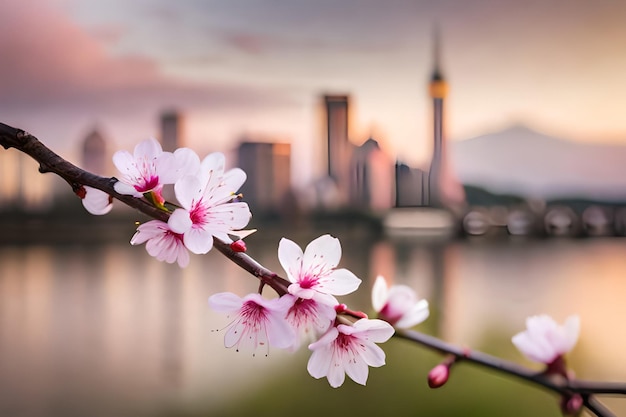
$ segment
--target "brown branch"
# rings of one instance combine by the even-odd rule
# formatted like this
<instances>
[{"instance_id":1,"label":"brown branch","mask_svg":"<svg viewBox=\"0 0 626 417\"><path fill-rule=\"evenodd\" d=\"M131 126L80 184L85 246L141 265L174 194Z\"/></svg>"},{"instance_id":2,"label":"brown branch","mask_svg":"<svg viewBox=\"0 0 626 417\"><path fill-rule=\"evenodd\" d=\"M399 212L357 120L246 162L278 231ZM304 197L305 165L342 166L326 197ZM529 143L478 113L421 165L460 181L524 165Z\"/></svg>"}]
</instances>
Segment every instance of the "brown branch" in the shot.
<instances>
[{"instance_id":1,"label":"brown branch","mask_svg":"<svg viewBox=\"0 0 626 417\"><path fill-rule=\"evenodd\" d=\"M576 380L556 380L543 373L538 373L514 363L491 356L484 353L460 348L428 335L412 331L397 331L395 336L414 342L445 355L453 355L457 361L465 361L525 380L555 392L562 396L569 396L573 394L582 394L584 406L599 417L606 417L614 415L596 400L594 394L626 394L626 384L618 383L604 383ZM169 214L143 199L117 193L113 187L118 179L99 176L86 171L68 162L41 143L37 138L22 130L0 123L0 144L6 149L12 147L31 156L39 165L39 171L43 173L52 172L64 179L75 190L84 185L102 190L125 204L153 218L167 222ZM260 280L260 285L268 285L280 295L286 294L289 282L263 266L245 253L235 252L228 244L214 237L214 247L233 262Z\"/></svg>"},{"instance_id":2,"label":"brown branch","mask_svg":"<svg viewBox=\"0 0 626 417\"><path fill-rule=\"evenodd\" d=\"M585 395L592 394L621 395L626 394L626 383L616 382L604 382L588 381L576 379L569 380L568 388L572 391Z\"/></svg>"},{"instance_id":3,"label":"brown branch","mask_svg":"<svg viewBox=\"0 0 626 417\"><path fill-rule=\"evenodd\" d=\"M608 408L598 401L597 397L590 395L584 395L583 398L583 403L586 408L597 416L606 416L610 417L614 415Z\"/></svg>"}]
</instances>

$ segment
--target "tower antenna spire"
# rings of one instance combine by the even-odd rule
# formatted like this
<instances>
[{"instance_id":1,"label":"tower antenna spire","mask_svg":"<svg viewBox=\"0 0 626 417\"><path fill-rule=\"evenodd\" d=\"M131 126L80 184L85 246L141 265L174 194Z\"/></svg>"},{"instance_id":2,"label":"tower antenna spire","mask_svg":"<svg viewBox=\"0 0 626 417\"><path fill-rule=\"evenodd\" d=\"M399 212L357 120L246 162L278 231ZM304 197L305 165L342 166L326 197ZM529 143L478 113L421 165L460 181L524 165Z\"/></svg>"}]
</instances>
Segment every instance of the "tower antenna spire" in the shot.
<instances>
[{"instance_id":1,"label":"tower antenna spire","mask_svg":"<svg viewBox=\"0 0 626 417\"><path fill-rule=\"evenodd\" d=\"M433 27L433 62L433 66L432 81L439 81L443 80L443 76L441 70L441 61L440 63L441 55L441 50L440 33L439 24L435 23Z\"/></svg>"},{"instance_id":2,"label":"tower antenna spire","mask_svg":"<svg viewBox=\"0 0 626 417\"><path fill-rule=\"evenodd\" d=\"M429 85L429 92L430 96L433 101L433 154L429 174L429 205L441 207L442 203L441 194L441 180L442 172L444 168L443 164L445 157L444 142L443 109L448 87L443 77L440 66L440 43L439 28L436 23L433 32L433 57L434 59L432 76Z\"/></svg>"}]
</instances>

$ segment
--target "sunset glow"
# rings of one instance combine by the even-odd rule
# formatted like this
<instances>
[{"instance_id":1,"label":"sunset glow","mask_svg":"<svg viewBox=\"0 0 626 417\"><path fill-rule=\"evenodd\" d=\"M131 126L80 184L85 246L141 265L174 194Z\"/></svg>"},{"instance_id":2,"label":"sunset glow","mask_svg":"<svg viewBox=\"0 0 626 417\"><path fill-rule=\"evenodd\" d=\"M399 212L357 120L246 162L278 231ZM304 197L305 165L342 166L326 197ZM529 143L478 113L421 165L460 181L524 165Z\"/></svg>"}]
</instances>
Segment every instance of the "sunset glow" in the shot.
<instances>
[{"instance_id":1,"label":"sunset glow","mask_svg":"<svg viewBox=\"0 0 626 417\"><path fill-rule=\"evenodd\" d=\"M2 5L0 16L0 51L8 58L0 70L0 109L6 122L28 129L70 157L75 154L78 141L96 123L103 125L117 145L122 147L155 133L159 111L175 107L188 114L187 144L199 149L228 151L243 134L258 134L290 141L304 178L315 174L316 142L321 139L316 113L321 94L350 94L352 99L351 142L362 143L372 134L392 154L414 164L423 164L430 157L430 110L427 87L432 64L432 27L437 21L442 33L442 67L451 88L446 106L448 138L455 140L465 139L516 124L523 124L545 133L577 141L626 143L626 123L622 115L626 102L626 57L623 53L626 31L621 17L626 15L626 5L610 2L567 1L526 3L503 1L496 6L485 0L466 2L449 0L436 5L395 1L382 3L366 1L270 3L252 2L243 7L225 3L195 3L50 0L30 0Z\"/></svg>"}]
</instances>

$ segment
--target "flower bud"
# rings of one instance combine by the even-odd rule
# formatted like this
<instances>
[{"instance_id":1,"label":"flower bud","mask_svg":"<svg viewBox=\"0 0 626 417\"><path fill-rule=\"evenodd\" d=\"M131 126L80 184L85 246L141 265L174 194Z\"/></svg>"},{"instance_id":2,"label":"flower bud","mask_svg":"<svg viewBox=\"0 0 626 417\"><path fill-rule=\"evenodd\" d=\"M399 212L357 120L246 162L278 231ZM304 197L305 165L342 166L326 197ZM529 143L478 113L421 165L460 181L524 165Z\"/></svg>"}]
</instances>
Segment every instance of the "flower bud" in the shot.
<instances>
[{"instance_id":1,"label":"flower bud","mask_svg":"<svg viewBox=\"0 0 626 417\"><path fill-rule=\"evenodd\" d=\"M230 248L235 252L246 252L247 249L246 246L245 242L241 239L235 241L230 244Z\"/></svg>"},{"instance_id":2,"label":"flower bud","mask_svg":"<svg viewBox=\"0 0 626 417\"><path fill-rule=\"evenodd\" d=\"M341 303L339 304L338 304L334 307L337 314L339 314L343 313L348 310L347 304Z\"/></svg>"},{"instance_id":3,"label":"flower bud","mask_svg":"<svg viewBox=\"0 0 626 417\"><path fill-rule=\"evenodd\" d=\"M579 414L583 405L583 397L579 394L574 394L570 396L564 396L561 398L561 402L560 406L563 414L567 416L575 416Z\"/></svg>"},{"instance_id":4,"label":"flower bud","mask_svg":"<svg viewBox=\"0 0 626 417\"><path fill-rule=\"evenodd\" d=\"M429 372L428 377L428 384L430 388L438 388L444 385L448 381L450 372L448 365L443 363L436 366Z\"/></svg>"},{"instance_id":5,"label":"flower bud","mask_svg":"<svg viewBox=\"0 0 626 417\"><path fill-rule=\"evenodd\" d=\"M80 198L83 199L85 198L87 193L85 188L81 185L74 190L75 194Z\"/></svg>"},{"instance_id":6,"label":"flower bud","mask_svg":"<svg viewBox=\"0 0 626 417\"><path fill-rule=\"evenodd\" d=\"M367 314L361 311L355 311L348 308L347 305L342 303L335 306L335 310L337 314L343 314L351 316L356 318L359 319L365 318L366 319L368 318Z\"/></svg>"}]
</instances>

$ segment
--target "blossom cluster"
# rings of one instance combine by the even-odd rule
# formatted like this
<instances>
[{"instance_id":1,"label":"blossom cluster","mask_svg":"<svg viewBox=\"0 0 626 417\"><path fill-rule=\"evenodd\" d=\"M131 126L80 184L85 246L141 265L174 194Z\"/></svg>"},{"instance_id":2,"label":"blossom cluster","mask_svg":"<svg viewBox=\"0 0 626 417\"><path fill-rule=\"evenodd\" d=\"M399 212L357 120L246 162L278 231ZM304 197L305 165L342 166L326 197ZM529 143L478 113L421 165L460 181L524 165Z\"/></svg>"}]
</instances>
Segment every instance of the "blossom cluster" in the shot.
<instances>
[{"instance_id":1,"label":"blossom cluster","mask_svg":"<svg viewBox=\"0 0 626 417\"><path fill-rule=\"evenodd\" d=\"M113 156L113 161L121 176L114 188L117 193L146 199L160 209L171 213L168 222L153 220L140 225L130 243L134 245L145 243L148 253L159 260L170 263L177 262L181 268L189 264L189 251L196 254L205 254L213 247L213 236L230 242L229 234L237 235L237 231L245 227L252 216L246 202L238 201L237 192L246 179L246 173L238 167L225 172L225 156L218 152L209 154L202 161L194 151L188 148L181 148L173 152L163 151L159 142L152 138L139 143L132 154L127 151L118 151ZM111 201L103 197L104 192L86 186L82 203L91 214L107 214L111 207ZM165 185L173 185L177 204L166 202L163 192Z\"/></svg>"},{"instance_id":2,"label":"blossom cluster","mask_svg":"<svg viewBox=\"0 0 626 417\"><path fill-rule=\"evenodd\" d=\"M278 246L278 259L290 283L285 292L273 298L264 298L261 290L241 297L228 291L209 296L209 304L214 310L227 314L231 320L225 328L224 343L227 348L268 352L270 347L295 351L305 341L312 353L307 366L308 373L316 378L326 377L332 387L342 386L346 375L359 384L365 385L370 368L385 365L385 352L377 345L390 339L396 329L408 329L426 320L429 315L428 301L419 298L413 289L404 285L389 285L381 275L377 277L372 289L372 305L378 318L370 320L364 312L350 310L335 298L355 292L362 281L348 269L338 268L343 250L338 239L327 234L312 240L304 250L293 241L282 237ZM230 243L234 252L243 252L247 248L241 239L254 231L244 230L251 217L250 209L237 192L246 180L246 173L238 168L225 170L225 156L219 152L211 153L202 160L192 149L182 148L172 152L165 152L154 138L138 143L133 152L117 151L112 160L121 174L114 187L116 193L142 198L168 214L168 221L153 220L139 225L130 243L134 245L145 243L147 252L159 260L185 267L190 261L189 253L204 254L211 250L215 238ZM547 315L528 317L526 330L514 336L511 342L529 359L547 365L547 373L558 373L568 378L563 356L575 346L579 333L579 318L571 315L562 327ZM83 185L76 191L88 212L98 215L106 214L112 209L112 198L107 192ZM446 383L455 358L450 356L429 373L429 384L433 389ZM172 186L177 201L165 201L164 186Z\"/></svg>"},{"instance_id":3,"label":"blossom cluster","mask_svg":"<svg viewBox=\"0 0 626 417\"><path fill-rule=\"evenodd\" d=\"M332 388L343 384L346 375L356 382L365 385L370 367L379 367L385 364L385 352L376 344L386 342L394 333L394 328L389 322L379 319L370 319L363 313L343 314L349 311L345 305L338 302L336 296L346 295L356 290L362 282L351 271L337 267L341 257L341 246L338 239L329 235L323 235L310 242L303 251L295 242L285 238L281 239L278 249L278 257L290 283L287 294L273 299L265 299L259 294L250 294L242 298L232 293L218 293L209 298L209 305L218 311L230 314L233 318L227 327L224 346L239 349L250 348L254 351L259 348L269 349L269 346L293 350L297 349L304 340L311 342L308 346L312 353L307 366L308 373L316 378L326 377ZM353 322L347 316L359 318Z\"/></svg>"},{"instance_id":4,"label":"blossom cluster","mask_svg":"<svg viewBox=\"0 0 626 417\"><path fill-rule=\"evenodd\" d=\"M306 340L312 353L307 369L314 378L326 377L333 388L342 385L347 375L356 382L365 385L370 367L379 367L385 364L385 352L376 344L387 341L394 333L394 327L411 327L428 317L428 303L418 299L410 288L401 286L388 288L382 277L378 277L373 294L374 306L381 319L369 319L365 313L349 311L336 297L351 294L362 282L349 270L338 267L342 252L339 240L329 235L323 235L309 243L304 251L294 242L284 237L279 243L278 258L290 283L286 293L270 299L263 298L261 291L241 297L229 292L212 295L208 301L212 308L233 317L226 329L224 340L225 346L253 350L275 348L295 350ZM159 260L185 267L190 261L188 252L204 254L212 248L214 237L227 242L234 236L243 239L250 231L240 230L248 224L251 216L248 206L237 192L247 178L245 172L237 167L226 171L224 154L211 153L201 161L195 152L187 148L178 149L174 152L165 152L154 138L138 143L133 152L117 151L112 159L121 175L114 188L117 193L145 199L156 207L169 213L169 221L152 220L140 225L131 240L132 245L146 243L146 252ZM111 210L112 202L109 195L95 188L82 187L79 194L86 209L93 214L106 214ZM166 185L173 185L176 202L166 201L162 193ZM231 243L234 251L245 251L245 244L240 240Z\"/></svg>"}]
</instances>

